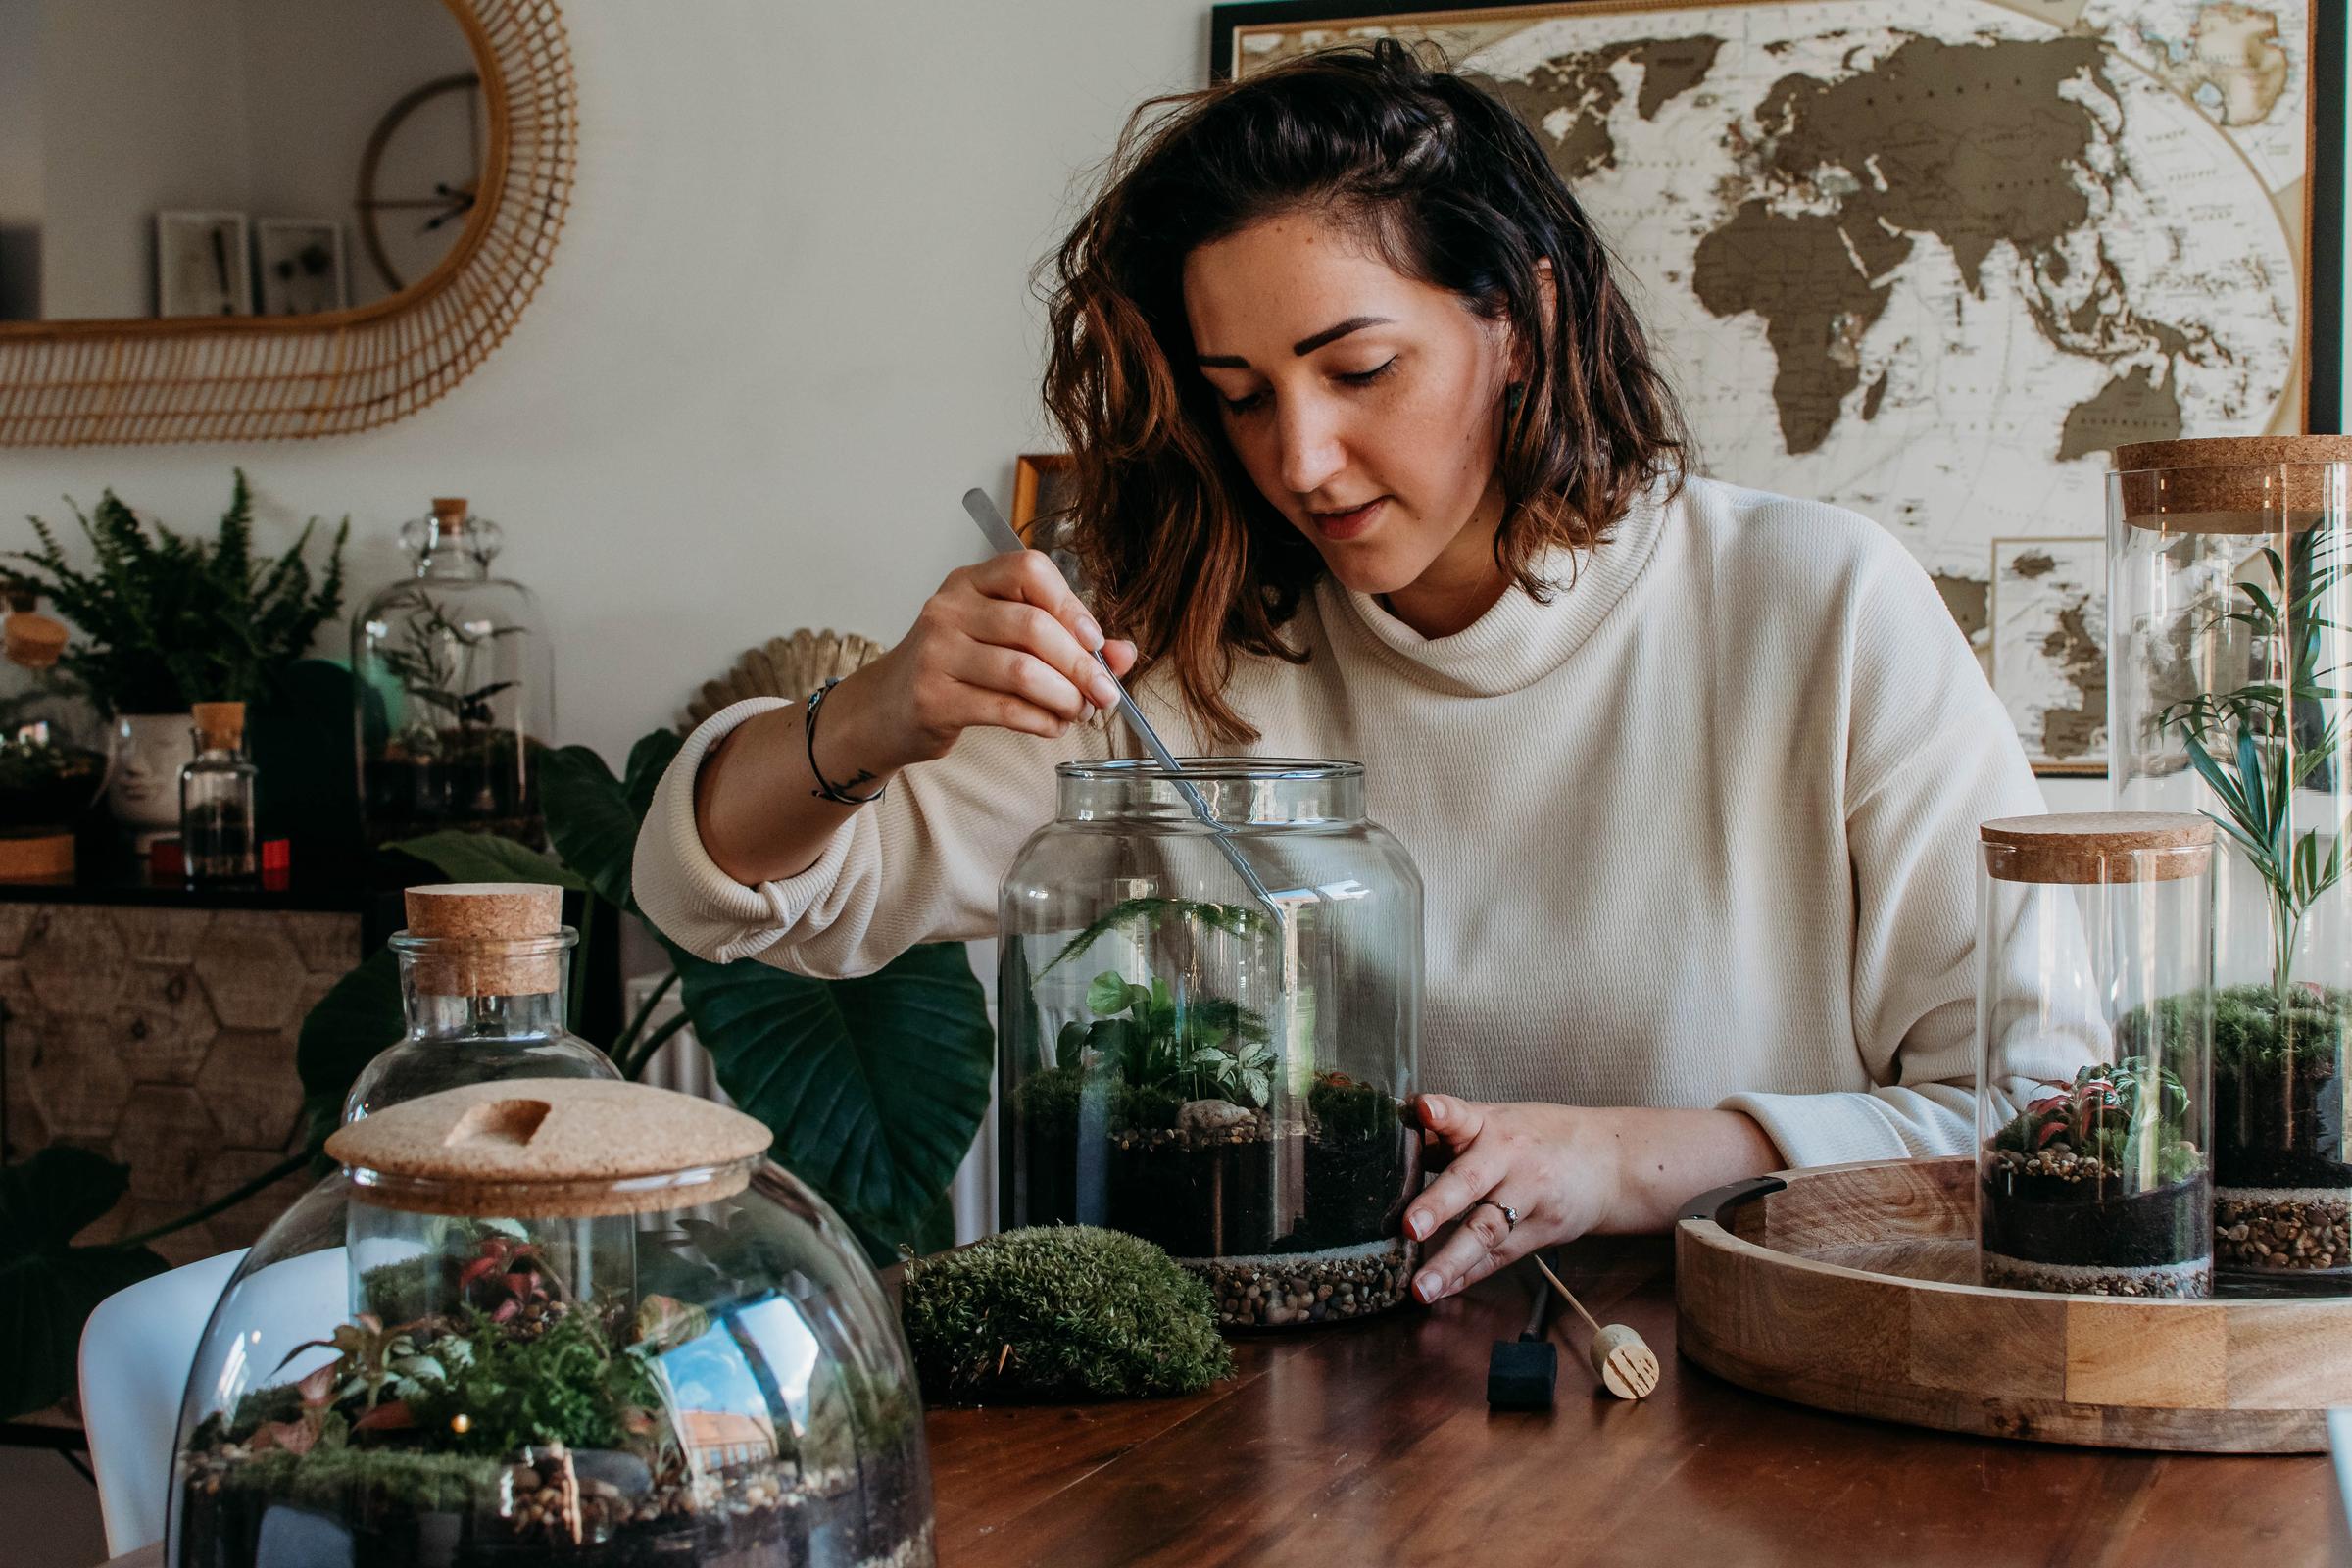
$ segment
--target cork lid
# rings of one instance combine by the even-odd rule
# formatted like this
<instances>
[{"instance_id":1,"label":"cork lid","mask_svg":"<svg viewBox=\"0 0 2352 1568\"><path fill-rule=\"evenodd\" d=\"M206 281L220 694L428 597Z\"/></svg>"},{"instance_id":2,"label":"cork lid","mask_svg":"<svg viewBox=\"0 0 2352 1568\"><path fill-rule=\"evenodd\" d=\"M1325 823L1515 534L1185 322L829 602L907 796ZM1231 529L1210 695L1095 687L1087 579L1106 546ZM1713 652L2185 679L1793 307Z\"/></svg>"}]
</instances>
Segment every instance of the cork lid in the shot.
<instances>
[{"instance_id":1,"label":"cork lid","mask_svg":"<svg viewBox=\"0 0 2352 1568\"><path fill-rule=\"evenodd\" d=\"M69 635L67 626L60 619L35 612L28 607L12 611L0 626L0 653L11 662L24 668L41 669L53 667L62 657Z\"/></svg>"},{"instance_id":2,"label":"cork lid","mask_svg":"<svg viewBox=\"0 0 2352 1568\"><path fill-rule=\"evenodd\" d=\"M2220 438L2129 444L2117 448L2113 455L2125 516L2130 525L2178 533L2268 534L2281 528L2306 529L2323 519L2330 503L2340 509L2352 498L2330 494L2334 480L2327 465L2352 463L2352 436L2316 435Z\"/></svg>"},{"instance_id":3,"label":"cork lid","mask_svg":"<svg viewBox=\"0 0 2352 1568\"><path fill-rule=\"evenodd\" d=\"M2172 880L2203 874L2211 863L2215 829L2207 818L2190 813L2149 812L2079 812L1994 819L1980 825L1988 872L1997 881L2039 884L2097 884Z\"/></svg>"},{"instance_id":4,"label":"cork lid","mask_svg":"<svg viewBox=\"0 0 2352 1568\"><path fill-rule=\"evenodd\" d=\"M404 890L407 928L394 941L417 955L413 973L419 988L432 996L533 995L552 993L561 987L561 955L569 938L562 923L563 888L551 883L464 883L423 885Z\"/></svg>"},{"instance_id":5,"label":"cork lid","mask_svg":"<svg viewBox=\"0 0 2352 1568\"><path fill-rule=\"evenodd\" d=\"M466 497L437 497L430 502L431 514L434 518L448 524L462 523L468 514L468 503Z\"/></svg>"},{"instance_id":6,"label":"cork lid","mask_svg":"<svg viewBox=\"0 0 2352 1568\"><path fill-rule=\"evenodd\" d=\"M767 1127L749 1115L709 1101L642 1084L587 1079L511 1079L462 1086L392 1105L341 1128L327 1140L326 1153L350 1170L370 1204L412 1212L487 1217L590 1216L626 1214L712 1202L741 1191L772 1139Z\"/></svg>"},{"instance_id":7,"label":"cork lid","mask_svg":"<svg viewBox=\"0 0 2352 1568\"><path fill-rule=\"evenodd\" d=\"M193 703L191 711L194 728L207 746L235 747L241 743L245 726L246 705L242 702L225 702Z\"/></svg>"}]
</instances>

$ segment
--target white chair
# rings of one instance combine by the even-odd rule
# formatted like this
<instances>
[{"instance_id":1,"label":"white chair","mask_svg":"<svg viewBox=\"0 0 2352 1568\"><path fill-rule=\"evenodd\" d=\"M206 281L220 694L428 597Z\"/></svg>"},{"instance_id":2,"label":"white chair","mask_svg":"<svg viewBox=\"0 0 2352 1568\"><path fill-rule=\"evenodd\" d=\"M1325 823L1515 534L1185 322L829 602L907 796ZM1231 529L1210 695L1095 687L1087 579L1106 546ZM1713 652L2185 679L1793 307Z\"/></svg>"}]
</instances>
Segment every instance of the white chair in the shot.
<instances>
[{"instance_id":1,"label":"white chair","mask_svg":"<svg viewBox=\"0 0 2352 1568\"><path fill-rule=\"evenodd\" d=\"M180 1407L205 1330L245 1251L240 1250L168 1271L113 1295L98 1305L85 1326L79 1348L80 1402L110 1555L120 1556L163 1538ZM251 1348L249 1383L271 1382L276 1363L295 1344L322 1336L346 1315L346 1251L335 1248L304 1254L251 1276L238 1285L237 1320L257 1334ZM307 1357L312 1363L327 1358L323 1350Z\"/></svg>"}]
</instances>

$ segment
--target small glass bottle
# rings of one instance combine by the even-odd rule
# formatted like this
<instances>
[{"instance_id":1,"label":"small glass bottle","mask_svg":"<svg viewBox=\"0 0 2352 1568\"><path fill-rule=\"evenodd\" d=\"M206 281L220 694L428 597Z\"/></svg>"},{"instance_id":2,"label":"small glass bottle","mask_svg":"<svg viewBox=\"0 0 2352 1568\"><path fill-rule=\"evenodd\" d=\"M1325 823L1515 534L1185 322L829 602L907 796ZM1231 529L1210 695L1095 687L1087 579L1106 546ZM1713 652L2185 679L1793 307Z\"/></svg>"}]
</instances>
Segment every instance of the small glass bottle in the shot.
<instances>
[{"instance_id":1,"label":"small glass bottle","mask_svg":"<svg viewBox=\"0 0 2352 1568\"><path fill-rule=\"evenodd\" d=\"M376 1055L354 1081L343 1107L346 1124L397 1103L449 1088L493 1080L535 1078L618 1079L621 1075L607 1054L565 1029L566 979L576 932L561 924L561 887L539 884L444 884L410 888L404 893L408 926L389 940L399 962L407 1029L404 1039Z\"/></svg>"},{"instance_id":2,"label":"small glass bottle","mask_svg":"<svg viewBox=\"0 0 2352 1568\"><path fill-rule=\"evenodd\" d=\"M256 881L260 872L255 808L257 769L241 753L246 706L241 701L193 704L195 757L181 768L179 783L181 843L186 879L192 885L221 885Z\"/></svg>"}]
</instances>

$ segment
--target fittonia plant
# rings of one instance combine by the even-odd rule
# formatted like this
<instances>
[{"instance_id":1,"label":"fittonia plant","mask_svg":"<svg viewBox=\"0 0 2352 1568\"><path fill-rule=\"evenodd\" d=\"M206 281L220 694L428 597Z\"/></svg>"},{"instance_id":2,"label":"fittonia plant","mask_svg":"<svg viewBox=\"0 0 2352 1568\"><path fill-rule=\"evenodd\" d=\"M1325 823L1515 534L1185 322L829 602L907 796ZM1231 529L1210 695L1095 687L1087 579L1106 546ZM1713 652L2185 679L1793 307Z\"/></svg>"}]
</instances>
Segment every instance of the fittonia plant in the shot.
<instances>
[{"instance_id":1,"label":"fittonia plant","mask_svg":"<svg viewBox=\"0 0 2352 1568\"><path fill-rule=\"evenodd\" d=\"M2339 881L2343 867L2343 824L2294 832L2293 794L2330 763L2342 738L2330 706L2346 694L2333 684L2342 664L2326 662L2325 633L2343 630L2321 612L2339 584L2343 569L2331 526L2314 526L2294 536L2284 557L2274 547L2260 552L2278 595L2258 582L2237 581L2232 607L2217 614L2212 625L2234 623L2245 626L2263 677L2230 691L2201 694L2166 708L2157 715L2159 728L2179 736L2189 763L2211 789L2223 809L2206 813L2243 854L2265 884L2270 915L2271 989L2279 1015L2286 1017L2301 925L2315 903Z\"/></svg>"},{"instance_id":2,"label":"fittonia plant","mask_svg":"<svg viewBox=\"0 0 2352 1568\"><path fill-rule=\"evenodd\" d=\"M2062 1152L2079 1159L2095 1161L2108 1176L2135 1178L2134 1187L2143 1191L2182 1180L2202 1167L2202 1153L2183 1135L2188 1105L2187 1089L2172 1071L2155 1068L2146 1057L2133 1056L2113 1064L2093 1063L2081 1068L2072 1081L2051 1081L1993 1138L1993 1149L2026 1158Z\"/></svg>"},{"instance_id":3,"label":"fittonia plant","mask_svg":"<svg viewBox=\"0 0 2352 1568\"><path fill-rule=\"evenodd\" d=\"M1070 1021L1063 1026L1056 1043L1057 1067L1113 1066L1129 1086L1166 1088L1188 1099L1222 1098L1250 1107L1263 1107L1269 1100L1275 1058L1264 1019L1228 999L1205 998L1181 1003L1160 977L1144 984L1128 982L1115 970L1098 974L1088 987L1086 1008L1095 1015L1092 1022Z\"/></svg>"}]
</instances>

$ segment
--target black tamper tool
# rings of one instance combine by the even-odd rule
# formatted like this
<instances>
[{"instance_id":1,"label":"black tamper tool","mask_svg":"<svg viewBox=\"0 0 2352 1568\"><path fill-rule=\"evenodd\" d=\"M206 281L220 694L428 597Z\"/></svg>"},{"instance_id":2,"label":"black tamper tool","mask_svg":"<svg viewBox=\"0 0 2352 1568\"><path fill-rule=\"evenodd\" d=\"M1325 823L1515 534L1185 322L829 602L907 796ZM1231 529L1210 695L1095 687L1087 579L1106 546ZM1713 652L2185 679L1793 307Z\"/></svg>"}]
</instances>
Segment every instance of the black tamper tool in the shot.
<instances>
[{"instance_id":1,"label":"black tamper tool","mask_svg":"<svg viewBox=\"0 0 2352 1568\"><path fill-rule=\"evenodd\" d=\"M1494 1341L1491 1353L1486 1396L1492 1410L1549 1410L1554 1403L1558 1359L1557 1347L1547 1338L1554 1293L1548 1278L1531 1272L1535 1284L1533 1304L1527 1325L1517 1342Z\"/></svg>"}]
</instances>

